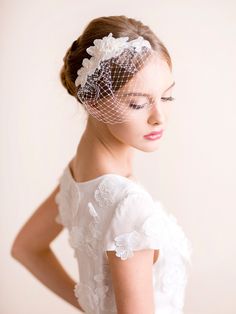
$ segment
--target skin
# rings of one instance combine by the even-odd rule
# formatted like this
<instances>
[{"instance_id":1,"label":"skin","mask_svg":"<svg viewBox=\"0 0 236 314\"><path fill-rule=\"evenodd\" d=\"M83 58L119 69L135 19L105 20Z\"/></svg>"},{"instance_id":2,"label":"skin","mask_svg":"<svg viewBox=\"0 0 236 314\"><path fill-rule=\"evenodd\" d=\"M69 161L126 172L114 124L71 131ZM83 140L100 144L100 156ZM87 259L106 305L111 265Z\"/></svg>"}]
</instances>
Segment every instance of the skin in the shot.
<instances>
[{"instance_id":1,"label":"skin","mask_svg":"<svg viewBox=\"0 0 236 314\"><path fill-rule=\"evenodd\" d=\"M79 182L87 181L105 173L115 173L132 178L132 161L135 149L147 152L152 152L158 149L161 139L154 141L150 141L143 138L144 135L154 131L166 128L170 112L171 102L164 102L160 98L171 96L171 89L164 91L173 83L173 76L166 62L154 57L136 76L134 81L129 82L128 90L134 91L151 93L155 101L150 111L145 109L129 111L133 118L127 122L110 125L103 123L88 115L86 128L81 138L75 155L70 164L71 171L75 180ZM15 238L11 248L11 256L23 265L44 285L67 302L83 312L82 308L76 299L73 290L76 281L72 279L63 267L52 250L50 245L63 230L63 226L56 223L55 218L58 212L55 196L59 189L58 184L51 193L39 206L22 227ZM113 281L118 314L149 314L154 313L154 304L152 286L152 265L157 262L159 251L148 249L135 252L133 258L122 260L116 256L114 251L106 251Z\"/></svg>"},{"instance_id":2,"label":"skin","mask_svg":"<svg viewBox=\"0 0 236 314\"><path fill-rule=\"evenodd\" d=\"M132 172L132 162L134 154L134 150L137 149L146 152L152 152L158 149L161 141L163 137L154 141L147 140L143 136L153 131L166 130L171 108L171 101L164 101L160 98L171 96L172 88L165 92L165 91L174 81L172 73L167 63L161 59L154 56L142 70L140 70L133 80L129 82L125 88L126 91L134 91L144 93L149 93L154 98L153 106L140 109L131 109L127 115L128 121L122 123L106 124L96 119L90 115L88 117L86 128L79 143L75 157L72 161L71 166L75 180L79 182L86 181L105 173L113 172L128 177L133 176ZM142 96L137 96L132 98L137 104L141 104L145 103L147 99Z\"/></svg>"}]
</instances>

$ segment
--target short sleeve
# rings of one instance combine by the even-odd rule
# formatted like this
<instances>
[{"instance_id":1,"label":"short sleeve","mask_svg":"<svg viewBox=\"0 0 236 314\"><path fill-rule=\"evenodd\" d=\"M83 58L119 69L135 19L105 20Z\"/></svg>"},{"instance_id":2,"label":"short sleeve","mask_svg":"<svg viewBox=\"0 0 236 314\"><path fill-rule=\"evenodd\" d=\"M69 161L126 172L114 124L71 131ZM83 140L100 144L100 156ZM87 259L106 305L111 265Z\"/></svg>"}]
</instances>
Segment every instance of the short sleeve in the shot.
<instances>
[{"instance_id":1,"label":"short sleeve","mask_svg":"<svg viewBox=\"0 0 236 314\"><path fill-rule=\"evenodd\" d=\"M59 190L55 196L55 203L57 204L58 208L58 212L55 218L55 221L60 224L69 229L71 228L73 217L77 210L79 201L79 194L75 186L71 181L69 177L68 170L68 168L65 168L64 172L62 174L59 179Z\"/></svg>"},{"instance_id":2,"label":"short sleeve","mask_svg":"<svg viewBox=\"0 0 236 314\"><path fill-rule=\"evenodd\" d=\"M116 256L120 257L123 260L133 256L133 251L145 249L160 249L161 247L162 228L163 228L161 217L156 208L152 198L148 193L136 192L128 193L118 204L115 209L110 221L108 223L104 238L104 251L116 251Z\"/></svg>"},{"instance_id":3,"label":"short sleeve","mask_svg":"<svg viewBox=\"0 0 236 314\"><path fill-rule=\"evenodd\" d=\"M69 212L68 212L66 204L64 202L64 196L60 189L60 191L56 194L55 199L55 201L58 207L58 212L55 218L55 220L59 225L60 223L63 227L67 227L67 229L70 225L70 219Z\"/></svg>"}]
</instances>

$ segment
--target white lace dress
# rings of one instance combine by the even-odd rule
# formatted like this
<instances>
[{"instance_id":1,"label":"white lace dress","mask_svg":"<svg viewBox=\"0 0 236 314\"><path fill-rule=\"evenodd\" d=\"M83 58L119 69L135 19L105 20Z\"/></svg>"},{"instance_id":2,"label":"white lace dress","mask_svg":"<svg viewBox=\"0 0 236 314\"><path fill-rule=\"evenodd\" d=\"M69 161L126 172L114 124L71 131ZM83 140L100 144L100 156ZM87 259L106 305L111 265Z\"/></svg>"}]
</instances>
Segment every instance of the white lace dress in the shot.
<instances>
[{"instance_id":1,"label":"white lace dress","mask_svg":"<svg viewBox=\"0 0 236 314\"><path fill-rule=\"evenodd\" d=\"M183 314L185 288L187 283L188 272L186 266L191 264L192 245L177 222L175 217L164 209L160 201L153 200L151 196L140 183L119 175L110 173L85 182L76 182L73 177L68 163L59 179L60 189L55 198L59 211L55 221L67 228L69 236L68 240L78 264L79 280L74 287L74 291L79 303L87 314L117 313L114 293L107 259L106 250L115 250L117 256L123 260L133 257L133 251L149 248L160 250L158 260L153 265L153 282L155 309L156 314Z\"/></svg>"}]
</instances>

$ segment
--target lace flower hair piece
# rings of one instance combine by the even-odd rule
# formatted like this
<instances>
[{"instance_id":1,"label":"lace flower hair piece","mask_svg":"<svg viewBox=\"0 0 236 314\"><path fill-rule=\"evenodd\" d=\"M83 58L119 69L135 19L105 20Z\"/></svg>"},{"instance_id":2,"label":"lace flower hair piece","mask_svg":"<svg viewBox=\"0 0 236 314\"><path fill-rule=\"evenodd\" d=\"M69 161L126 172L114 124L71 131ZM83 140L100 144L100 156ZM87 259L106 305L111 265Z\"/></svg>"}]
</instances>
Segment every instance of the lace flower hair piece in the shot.
<instances>
[{"instance_id":1,"label":"lace flower hair piece","mask_svg":"<svg viewBox=\"0 0 236 314\"><path fill-rule=\"evenodd\" d=\"M94 39L94 46L91 46L86 49L87 53L92 56L90 59L86 58L83 59L82 66L77 72L77 77L75 81L75 85L77 88L80 84L83 88L87 80L88 75L92 75L96 69L100 69L101 62L118 56L125 50L123 49L135 48L136 52L140 52L142 47L146 47L151 49L150 43L141 36L135 39L128 42L129 37L124 37L114 38L112 33L109 33L109 35L104 37L101 39Z\"/></svg>"},{"instance_id":2,"label":"lace flower hair piece","mask_svg":"<svg viewBox=\"0 0 236 314\"><path fill-rule=\"evenodd\" d=\"M120 88L125 86L142 67L153 51L149 41L140 36L133 40L128 41L129 37L124 37L114 38L111 32L109 35L93 41L94 45L87 48L86 51L92 57L83 59L82 63L82 67L78 69L75 84L77 88L77 95L79 100L85 107L89 113L97 119L106 123L114 123L123 122L132 116L130 108L127 104L128 98L124 96L124 87L123 90L123 95L119 94ZM129 92L133 91L135 86L133 85Z\"/></svg>"}]
</instances>

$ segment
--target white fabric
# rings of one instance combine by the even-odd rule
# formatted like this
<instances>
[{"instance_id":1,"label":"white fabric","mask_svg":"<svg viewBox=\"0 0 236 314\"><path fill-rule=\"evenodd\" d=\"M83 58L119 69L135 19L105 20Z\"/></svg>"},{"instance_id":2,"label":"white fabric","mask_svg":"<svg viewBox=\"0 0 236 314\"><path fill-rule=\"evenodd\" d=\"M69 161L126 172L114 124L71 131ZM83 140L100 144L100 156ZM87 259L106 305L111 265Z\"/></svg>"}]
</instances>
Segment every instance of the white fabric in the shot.
<instances>
[{"instance_id":1,"label":"white fabric","mask_svg":"<svg viewBox=\"0 0 236 314\"><path fill-rule=\"evenodd\" d=\"M96 69L100 69L101 62L118 56L126 49L134 48L137 52L141 52L143 46L151 49L150 43L141 36L135 39L128 42L129 37L124 37L114 38L112 33L109 33L109 35L105 36L101 39L96 39L93 41L94 45L87 48L86 51L92 57L88 58L84 58L82 62L82 67L77 70L77 77L75 81L75 85L77 88L80 84L82 88L86 84L88 76L93 74Z\"/></svg>"},{"instance_id":2,"label":"white fabric","mask_svg":"<svg viewBox=\"0 0 236 314\"><path fill-rule=\"evenodd\" d=\"M149 248L160 250L157 262L153 264L153 285L155 301L155 314L183 314L184 298L187 281L187 271L186 266L191 264L192 245L173 215L165 210L160 201L153 200L151 196L140 183L116 174L106 174L89 181L79 183L74 180L68 164L60 178L60 189L55 199L59 210L56 221L67 228L69 235L69 244L74 250L74 256L78 262L79 279L74 288L74 293L86 314L94 314L117 313L114 293L107 259L106 250L115 250L118 257L124 260L133 256L134 251Z\"/></svg>"}]
</instances>

